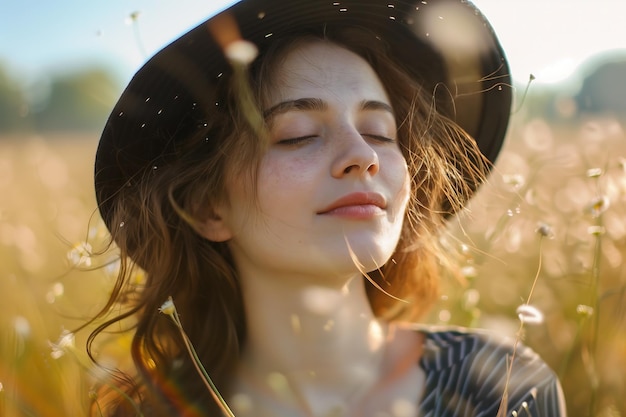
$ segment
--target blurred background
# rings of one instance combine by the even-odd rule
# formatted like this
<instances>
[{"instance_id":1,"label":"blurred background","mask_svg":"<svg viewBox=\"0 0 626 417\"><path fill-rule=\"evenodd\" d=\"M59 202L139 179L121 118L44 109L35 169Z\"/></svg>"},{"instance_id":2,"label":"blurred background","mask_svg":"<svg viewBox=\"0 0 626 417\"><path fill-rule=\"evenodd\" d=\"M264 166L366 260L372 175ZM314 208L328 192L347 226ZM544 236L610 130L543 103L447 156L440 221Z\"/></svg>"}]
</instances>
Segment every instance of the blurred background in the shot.
<instances>
[{"instance_id":1,"label":"blurred background","mask_svg":"<svg viewBox=\"0 0 626 417\"><path fill-rule=\"evenodd\" d=\"M428 320L434 323L486 328L521 339L541 354L561 378L570 416L626 416L626 271L623 267L626 247L626 2L622 0L531 0L521 1L475 0L497 31L510 61L517 96L507 140L489 183L482 188L466 212L451 221L448 242L463 251L465 281L445 279L441 301ZM0 21L0 299L0 416L45 416L82 415L100 375L83 353L87 331L71 332L103 304L113 279L111 268L97 268L102 262L91 255L107 237L97 213L92 188L93 161L99 133L113 104L136 69L158 49L230 2L217 0L135 0L100 2L25 0L2 0ZM129 342L122 337L102 350L114 364ZM533 308L521 312L525 323L520 332L519 306L527 304Z\"/></svg>"}]
</instances>

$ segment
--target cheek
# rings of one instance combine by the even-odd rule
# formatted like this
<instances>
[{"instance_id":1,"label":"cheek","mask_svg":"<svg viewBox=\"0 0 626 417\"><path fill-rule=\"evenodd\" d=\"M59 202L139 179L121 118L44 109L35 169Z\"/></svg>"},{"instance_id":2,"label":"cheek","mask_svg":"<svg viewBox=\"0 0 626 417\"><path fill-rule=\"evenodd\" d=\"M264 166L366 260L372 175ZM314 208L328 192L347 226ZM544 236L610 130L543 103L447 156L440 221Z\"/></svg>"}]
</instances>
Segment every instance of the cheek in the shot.
<instances>
[{"instance_id":1,"label":"cheek","mask_svg":"<svg viewBox=\"0 0 626 417\"><path fill-rule=\"evenodd\" d=\"M399 153L389 160L389 178L390 186L397 191L396 197L397 204L401 207L403 212L407 205L411 194L411 183L410 176L407 164L403 156Z\"/></svg>"},{"instance_id":2,"label":"cheek","mask_svg":"<svg viewBox=\"0 0 626 417\"><path fill-rule=\"evenodd\" d=\"M408 173L405 173L403 181L397 198L398 202L398 217L403 219L406 215L411 197L411 182Z\"/></svg>"},{"instance_id":3,"label":"cheek","mask_svg":"<svg viewBox=\"0 0 626 417\"><path fill-rule=\"evenodd\" d=\"M270 152L262 162L260 167L258 179L258 197L263 206L283 204L292 200L296 200L298 196L307 192L306 190L314 187L317 175L316 164L311 160L313 156L301 157L296 156L286 157L283 155L274 155Z\"/></svg>"}]
</instances>

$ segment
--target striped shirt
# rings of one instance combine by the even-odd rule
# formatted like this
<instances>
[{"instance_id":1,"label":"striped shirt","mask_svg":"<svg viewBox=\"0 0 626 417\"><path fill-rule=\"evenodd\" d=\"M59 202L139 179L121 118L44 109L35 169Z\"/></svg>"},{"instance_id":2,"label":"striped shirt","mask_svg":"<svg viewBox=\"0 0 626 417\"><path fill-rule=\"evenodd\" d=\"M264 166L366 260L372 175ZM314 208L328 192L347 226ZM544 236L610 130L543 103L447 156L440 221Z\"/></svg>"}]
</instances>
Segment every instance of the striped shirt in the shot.
<instances>
[{"instance_id":1,"label":"striped shirt","mask_svg":"<svg viewBox=\"0 0 626 417\"><path fill-rule=\"evenodd\" d=\"M475 331L451 330L437 331L420 329L425 336L425 345L420 365L426 374L426 385L420 406L420 417L496 417L507 385L507 375L513 351L513 342L509 342L491 334ZM508 396L507 417L562 417L566 415L561 387L553 371L528 347L518 344L508 383Z\"/></svg>"}]
</instances>

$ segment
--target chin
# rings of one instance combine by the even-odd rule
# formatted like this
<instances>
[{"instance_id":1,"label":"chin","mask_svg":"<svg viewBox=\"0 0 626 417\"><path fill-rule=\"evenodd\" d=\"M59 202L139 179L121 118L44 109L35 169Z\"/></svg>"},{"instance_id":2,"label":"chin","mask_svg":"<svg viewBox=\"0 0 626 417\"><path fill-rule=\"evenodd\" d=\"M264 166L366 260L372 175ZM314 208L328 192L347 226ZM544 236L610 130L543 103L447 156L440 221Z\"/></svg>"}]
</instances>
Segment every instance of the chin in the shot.
<instances>
[{"instance_id":1,"label":"chin","mask_svg":"<svg viewBox=\"0 0 626 417\"><path fill-rule=\"evenodd\" d=\"M348 266L352 268L356 268L357 271L363 273L373 271L380 268L389 261L393 253L393 248L372 248L370 247L366 248L357 246L356 247L352 246L351 249L346 251Z\"/></svg>"}]
</instances>

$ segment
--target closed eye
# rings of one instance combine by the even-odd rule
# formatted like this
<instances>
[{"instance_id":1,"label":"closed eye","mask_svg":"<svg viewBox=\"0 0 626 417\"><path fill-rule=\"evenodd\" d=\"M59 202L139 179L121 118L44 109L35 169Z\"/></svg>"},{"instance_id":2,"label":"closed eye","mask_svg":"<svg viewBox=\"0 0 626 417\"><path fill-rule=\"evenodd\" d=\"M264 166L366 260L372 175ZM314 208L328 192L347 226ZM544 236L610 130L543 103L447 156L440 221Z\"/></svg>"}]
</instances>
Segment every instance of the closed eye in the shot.
<instances>
[{"instance_id":1,"label":"closed eye","mask_svg":"<svg viewBox=\"0 0 626 417\"><path fill-rule=\"evenodd\" d=\"M283 139L276 142L277 145L289 146L293 146L302 145L309 142L314 138L318 136L314 135L308 135L306 136L297 137L293 138Z\"/></svg>"},{"instance_id":2,"label":"closed eye","mask_svg":"<svg viewBox=\"0 0 626 417\"><path fill-rule=\"evenodd\" d=\"M397 139L393 139L385 136L373 134L365 133L361 136L376 140L377 141L385 143L395 143Z\"/></svg>"}]
</instances>

